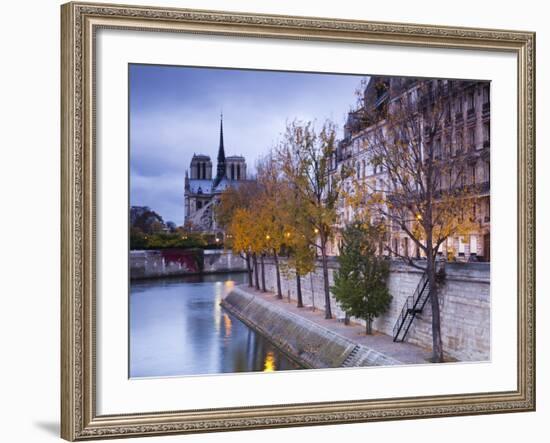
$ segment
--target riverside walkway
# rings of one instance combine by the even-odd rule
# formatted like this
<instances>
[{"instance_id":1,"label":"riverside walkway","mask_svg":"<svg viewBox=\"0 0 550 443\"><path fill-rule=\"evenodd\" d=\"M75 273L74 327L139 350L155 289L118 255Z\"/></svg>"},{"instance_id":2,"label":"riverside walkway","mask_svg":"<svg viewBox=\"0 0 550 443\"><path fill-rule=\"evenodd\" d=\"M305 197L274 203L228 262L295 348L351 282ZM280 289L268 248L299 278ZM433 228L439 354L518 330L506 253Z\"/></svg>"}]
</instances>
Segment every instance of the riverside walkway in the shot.
<instances>
[{"instance_id":1,"label":"riverside walkway","mask_svg":"<svg viewBox=\"0 0 550 443\"><path fill-rule=\"evenodd\" d=\"M352 322L350 325L345 325L344 322L336 319L324 319L324 311L317 309L314 310L310 307L297 308L295 299L289 302L288 298L278 299L274 293L258 291L243 284L238 286L239 289L249 294L295 315L308 320L328 330L357 344L370 349L386 356L403 364L422 364L431 363L431 351L412 344L401 342L396 344L390 336L374 331L372 335L366 335L364 326Z\"/></svg>"}]
</instances>

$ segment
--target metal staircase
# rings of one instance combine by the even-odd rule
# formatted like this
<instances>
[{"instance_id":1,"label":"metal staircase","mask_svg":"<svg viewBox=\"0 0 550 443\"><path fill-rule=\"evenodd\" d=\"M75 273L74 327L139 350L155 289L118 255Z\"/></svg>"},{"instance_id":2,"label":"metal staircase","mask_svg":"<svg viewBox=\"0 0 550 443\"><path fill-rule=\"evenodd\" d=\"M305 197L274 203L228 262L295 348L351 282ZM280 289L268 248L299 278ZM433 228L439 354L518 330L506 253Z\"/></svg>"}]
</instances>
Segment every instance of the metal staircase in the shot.
<instances>
[{"instance_id":1,"label":"metal staircase","mask_svg":"<svg viewBox=\"0 0 550 443\"><path fill-rule=\"evenodd\" d=\"M428 300L430 291L429 290L428 277L427 272L424 272L417 286L413 295L408 297L407 298L400 314L393 328L393 342L403 342L416 315L422 312ZM436 263L436 273L440 270Z\"/></svg>"}]
</instances>

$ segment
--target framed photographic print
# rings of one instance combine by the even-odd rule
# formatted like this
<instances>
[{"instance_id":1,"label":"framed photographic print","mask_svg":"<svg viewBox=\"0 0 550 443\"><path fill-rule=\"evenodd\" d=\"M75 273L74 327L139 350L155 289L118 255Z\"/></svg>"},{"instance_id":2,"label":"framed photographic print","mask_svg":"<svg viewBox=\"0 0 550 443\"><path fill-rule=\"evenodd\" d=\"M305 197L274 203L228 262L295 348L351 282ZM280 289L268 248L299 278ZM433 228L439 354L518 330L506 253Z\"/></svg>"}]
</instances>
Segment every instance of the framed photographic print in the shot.
<instances>
[{"instance_id":1,"label":"framed photographic print","mask_svg":"<svg viewBox=\"0 0 550 443\"><path fill-rule=\"evenodd\" d=\"M62 5L62 438L73 440L527 411L535 409L535 198L535 35L527 32L82 3Z\"/></svg>"}]
</instances>

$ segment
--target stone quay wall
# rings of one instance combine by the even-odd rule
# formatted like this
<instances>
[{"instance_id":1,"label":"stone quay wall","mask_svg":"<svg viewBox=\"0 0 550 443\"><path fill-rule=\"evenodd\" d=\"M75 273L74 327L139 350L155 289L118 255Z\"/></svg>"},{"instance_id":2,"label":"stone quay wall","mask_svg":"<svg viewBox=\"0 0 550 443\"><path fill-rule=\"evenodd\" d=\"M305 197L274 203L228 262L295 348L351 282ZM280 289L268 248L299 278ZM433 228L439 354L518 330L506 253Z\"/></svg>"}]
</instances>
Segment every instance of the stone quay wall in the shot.
<instances>
[{"instance_id":1,"label":"stone quay wall","mask_svg":"<svg viewBox=\"0 0 550 443\"><path fill-rule=\"evenodd\" d=\"M236 287L220 302L223 307L251 328L270 340L282 351L295 361L305 368L326 368L368 366L384 366L401 364L399 361L367 347L359 345L347 338L309 320L279 307L248 291L243 287Z\"/></svg>"},{"instance_id":2,"label":"stone quay wall","mask_svg":"<svg viewBox=\"0 0 550 443\"><path fill-rule=\"evenodd\" d=\"M227 251L211 250L200 250L168 249L166 250L142 250L130 251L130 255L129 259L131 279L152 278L192 275L203 273L246 272L246 262L239 256Z\"/></svg>"},{"instance_id":3,"label":"stone quay wall","mask_svg":"<svg viewBox=\"0 0 550 443\"><path fill-rule=\"evenodd\" d=\"M446 263L446 279L439 289L442 341L445 357L450 360L465 361L488 361L490 357L490 263ZM392 336L394 326L408 296L412 296L421 277L421 271L405 265L401 262L392 261L388 287L393 298L388 312L374 320L372 328L383 333ZM306 306L324 310L324 288L321 262L318 262L315 272L301 278L302 294L303 301ZM417 313L405 341L431 350L432 344L431 308L429 300L422 313ZM296 275L281 273L281 284L283 296L296 301ZM270 292L276 292L276 270L272 260L265 259L266 287ZM331 305L333 316L342 320L346 316L331 294ZM329 260L329 281L332 286L334 272L339 265L332 256ZM364 324L362 320L352 319L352 321Z\"/></svg>"}]
</instances>

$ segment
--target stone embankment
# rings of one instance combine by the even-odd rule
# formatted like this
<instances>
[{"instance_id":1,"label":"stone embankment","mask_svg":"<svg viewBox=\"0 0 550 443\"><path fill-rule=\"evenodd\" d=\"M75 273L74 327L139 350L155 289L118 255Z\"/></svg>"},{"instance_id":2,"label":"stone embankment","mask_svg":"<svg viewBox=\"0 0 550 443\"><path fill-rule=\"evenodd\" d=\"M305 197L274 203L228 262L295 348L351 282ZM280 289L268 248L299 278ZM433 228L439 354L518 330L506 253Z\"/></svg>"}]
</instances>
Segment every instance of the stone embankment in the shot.
<instances>
[{"instance_id":1,"label":"stone embankment","mask_svg":"<svg viewBox=\"0 0 550 443\"><path fill-rule=\"evenodd\" d=\"M158 278L176 276L194 275L204 273L213 273L246 272L246 262L239 256L227 251L213 250L200 250L168 249L166 250L142 250L130 251L129 262L131 279L150 278Z\"/></svg>"},{"instance_id":2,"label":"stone embankment","mask_svg":"<svg viewBox=\"0 0 550 443\"><path fill-rule=\"evenodd\" d=\"M490 322L491 317L490 270L490 263L446 263L446 279L439 288L439 294L441 318L441 333L445 358L451 361L488 361L490 357L491 331ZM395 323L408 297L414 293L422 274L419 270L409 267L398 261L393 261L391 265L388 288L393 298L388 311L373 322L373 328L380 333L392 336ZM302 294L304 305L320 310L324 310L324 287L321 263L317 262L316 270L301 279ZM430 302L423 311L415 317L407 336L406 342L425 348L432 348L432 319ZM282 292L284 297L295 302L297 298L295 275L281 275ZM266 258L265 275L267 291L276 292L276 272L273 260ZM329 260L329 282L332 286L338 264L336 260ZM331 294L331 303L333 315L338 318L343 318L344 314ZM364 323L361 319L356 322Z\"/></svg>"},{"instance_id":3,"label":"stone embankment","mask_svg":"<svg viewBox=\"0 0 550 443\"><path fill-rule=\"evenodd\" d=\"M383 335L366 337L361 326L346 326L336 320L325 320L322 312L304 308L300 309L284 300L279 300L271 293L262 293L242 285L234 288L221 302L224 308L250 327L268 339L283 352L302 366L308 368L326 368L372 366L386 366L416 363L427 363L430 355L427 351L406 343L395 344L390 337Z\"/></svg>"}]
</instances>

